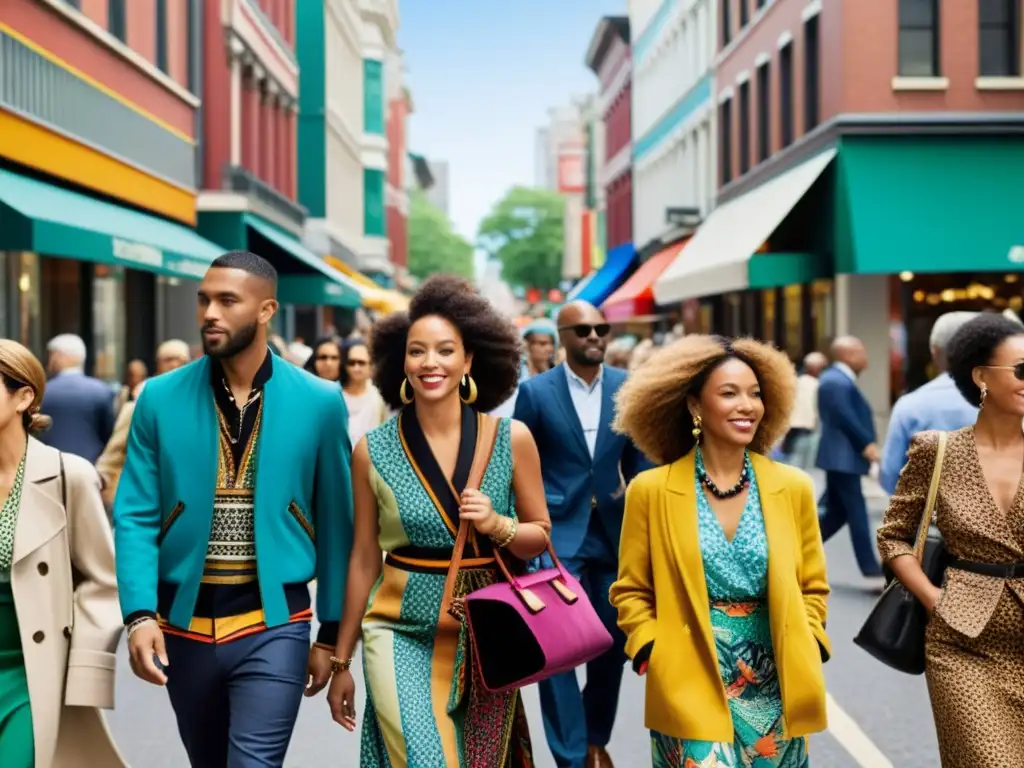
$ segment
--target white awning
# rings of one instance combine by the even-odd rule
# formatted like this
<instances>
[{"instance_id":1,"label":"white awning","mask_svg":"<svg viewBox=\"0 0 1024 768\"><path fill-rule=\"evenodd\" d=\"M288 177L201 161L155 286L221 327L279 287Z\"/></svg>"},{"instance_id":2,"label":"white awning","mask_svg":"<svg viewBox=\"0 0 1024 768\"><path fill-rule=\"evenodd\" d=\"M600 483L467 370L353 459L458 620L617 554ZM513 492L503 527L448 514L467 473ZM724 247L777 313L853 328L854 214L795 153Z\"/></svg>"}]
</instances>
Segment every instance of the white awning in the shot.
<instances>
[{"instance_id":1,"label":"white awning","mask_svg":"<svg viewBox=\"0 0 1024 768\"><path fill-rule=\"evenodd\" d=\"M806 193L836 155L836 149L829 149L715 209L700 227L680 254L653 285L654 298L659 305L672 304L692 298L748 289L748 262Z\"/></svg>"}]
</instances>

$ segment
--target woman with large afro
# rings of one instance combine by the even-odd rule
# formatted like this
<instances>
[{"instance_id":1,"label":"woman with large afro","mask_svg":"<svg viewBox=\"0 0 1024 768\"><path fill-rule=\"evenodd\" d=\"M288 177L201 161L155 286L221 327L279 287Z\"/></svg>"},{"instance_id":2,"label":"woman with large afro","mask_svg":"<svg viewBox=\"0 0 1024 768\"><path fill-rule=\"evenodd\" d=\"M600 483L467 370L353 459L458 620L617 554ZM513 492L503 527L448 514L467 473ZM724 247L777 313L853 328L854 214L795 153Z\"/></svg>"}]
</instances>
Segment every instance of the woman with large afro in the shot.
<instances>
[{"instance_id":1,"label":"woman with large afro","mask_svg":"<svg viewBox=\"0 0 1024 768\"><path fill-rule=\"evenodd\" d=\"M619 391L616 428L629 436L643 453L663 465L641 474L628 486L620 546L619 573L610 593L635 671L646 676L646 724L651 731L654 768L695 765L804 767L808 764L807 735L826 729L823 663L830 653L825 624L828 587L814 491L809 477L800 470L771 461L766 455L786 429L794 398L796 374L786 354L754 340L691 335L654 353Z\"/></svg>"},{"instance_id":2,"label":"woman with large afro","mask_svg":"<svg viewBox=\"0 0 1024 768\"><path fill-rule=\"evenodd\" d=\"M361 766L516 767L533 765L527 725L518 691L492 695L482 687L464 627L448 611L459 597L498 578L497 555L511 567L535 557L547 547L549 523L537 449L530 432L520 423L485 416L513 392L519 373L519 341L515 328L463 279L441 275L426 280L411 302L409 312L382 319L370 337L376 387L399 415L367 434L354 450L352 462L355 528L345 605L336 651L336 671L328 697L334 719L348 730L356 729L355 686L349 667L358 641L362 639L366 696L361 745ZM446 594L446 579L457 538L467 542L452 594ZM478 487L469 482L486 466ZM521 649L507 647L510 662Z\"/></svg>"}]
</instances>

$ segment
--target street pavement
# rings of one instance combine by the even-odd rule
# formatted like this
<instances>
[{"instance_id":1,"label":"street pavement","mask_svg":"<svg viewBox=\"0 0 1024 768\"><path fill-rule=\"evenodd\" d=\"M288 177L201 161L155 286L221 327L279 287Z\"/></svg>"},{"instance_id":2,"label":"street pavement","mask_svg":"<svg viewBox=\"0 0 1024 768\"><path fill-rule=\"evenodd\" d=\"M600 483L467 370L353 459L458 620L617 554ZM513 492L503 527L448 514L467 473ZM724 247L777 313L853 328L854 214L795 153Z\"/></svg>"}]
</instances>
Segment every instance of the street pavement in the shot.
<instances>
[{"instance_id":1,"label":"street pavement","mask_svg":"<svg viewBox=\"0 0 1024 768\"><path fill-rule=\"evenodd\" d=\"M889 670L852 644L852 640L877 597L864 586L855 564L848 536L843 531L825 546L833 592L829 605L828 629L833 645L833 657L825 667L829 692L837 707L830 712L830 731L812 738L811 753L814 768L926 768L938 764L937 746L923 677L909 677ZM116 711L108 715L109 722L129 765L138 768L187 768L188 763L177 735L173 714L164 692L132 677L123 644L119 656ZM358 766L359 734L349 734L332 722L323 694L303 702L285 768L319 768L324 765ZM625 671L618 718L609 751L619 768L641 768L650 764L649 739L643 724L644 697L643 680ZM539 768L555 768L545 743L536 688L531 686L524 695ZM885 504L884 493L866 481L873 519L878 523ZM356 663L356 680L362 691L362 680Z\"/></svg>"}]
</instances>

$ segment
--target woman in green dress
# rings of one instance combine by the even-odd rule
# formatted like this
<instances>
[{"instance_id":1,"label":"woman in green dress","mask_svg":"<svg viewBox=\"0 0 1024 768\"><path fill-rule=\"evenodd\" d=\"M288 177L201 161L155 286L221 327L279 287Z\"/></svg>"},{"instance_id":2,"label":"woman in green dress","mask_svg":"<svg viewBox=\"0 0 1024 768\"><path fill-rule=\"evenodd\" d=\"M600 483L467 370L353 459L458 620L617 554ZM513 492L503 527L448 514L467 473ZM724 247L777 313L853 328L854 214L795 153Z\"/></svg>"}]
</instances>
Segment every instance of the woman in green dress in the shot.
<instances>
[{"instance_id":1,"label":"woman in green dress","mask_svg":"<svg viewBox=\"0 0 1024 768\"><path fill-rule=\"evenodd\" d=\"M113 543L100 492L98 474L88 462L76 456L62 454L29 436L47 426L50 420L39 412L45 387L45 371L29 350L10 340L0 339L0 624L0 765L4 768L70 768L81 765L85 754L89 768L120 768L124 765L98 708L113 707L116 644L122 630L113 564Z\"/></svg>"},{"instance_id":2,"label":"woman in green dress","mask_svg":"<svg viewBox=\"0 0 1024 768\"><path fill-rule=\"evenodd\" d=\"M785 431L793 402L796 374L785 354L755 341L691 335L657 352L619 391L617 427L662 466L639 475L628 487L620 548L619 578L610 590L636 671L647 676L646 721L650 729L654 768L807 768L808 735L826 728L823 664L830 650L824 629L828 588L813 486L804 472L772 461L764 455Z\"/></svg>"},{"instance_id":3,"label":"woman in green dress","mask_svg":"<svg viewBox=\"0 0 1024 768\"><path fill-rule=\"evenodd\" d=\"M491 695L478 682L465 627L447 612L452 599L497 579L495 550L501 548L508 563L528 561L546 548L550 529L536 445L526 427L505 418L495 423L484 415L512 394L518 375L518 339L514 328L464 280L439 275L426 281L411 302L409 314L388 317L376 326L371 346L377 387L399 415L370 432L353 453L355 536L343 616L336 650L337 668L328 697L334 719L348 730L355 730L355 684L348 668L361 636L367 693L361 740L361 766L401 768L523 768L534 764L519 691ZM445 595L446 578L459 526L472 526L453 595ZM479 489L468 485L478 447L487 463Z\"/></svg>"}]
</instances>

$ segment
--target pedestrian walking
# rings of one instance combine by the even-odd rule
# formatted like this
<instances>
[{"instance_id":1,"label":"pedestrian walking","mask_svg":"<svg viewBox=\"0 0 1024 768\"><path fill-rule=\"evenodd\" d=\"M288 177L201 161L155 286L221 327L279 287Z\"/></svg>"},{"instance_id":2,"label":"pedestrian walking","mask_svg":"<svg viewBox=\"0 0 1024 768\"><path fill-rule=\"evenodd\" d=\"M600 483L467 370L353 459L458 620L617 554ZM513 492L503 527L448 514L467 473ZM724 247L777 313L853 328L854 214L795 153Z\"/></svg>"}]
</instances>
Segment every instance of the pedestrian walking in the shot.
<instances>
[{"instance_id":1,"label":"pedestrian walking","mask_svg":"<svg viewBox=\"0 0 1024 768\"><path fill-rule=\"evenodd\" d=\"M900 472L905 464L911 440L916 433L931 430L954 431L973 424L977 417L977 409L966 401L948 372L947 348L950 341L962 326L978 315L973 312L950 312L940 316L933 325L930 336L930 348L932 360L938 372L937 376L914 391L900 397L892 409L881 459L879 477L880 485L890 495L895 492Z\"/></svg>"},{"instance_id":2,"label":"pedestrian walking","mask_svg":"<svg viewBox=\"0 0 1024 768\"><path fill-rule=\"evenodd\" d=\"M354 451L355 542L349 576L349 593L336 651L339 664L328 697L334 720L352 732L356 726L355 685L349 668L361 637L367 694L363 716L360 764L365 768L528 768L534 766L527 724L518 690L491 694L482 687L477 658L467 632L446 608L469 592L500 579L494 551L500 549L521 565L546 549L549 526L536 445L524 425L484 415L510 395L518 376L518 340L514 327L463 279L438 275L425 281L411 302L409 311L380 320L372 335L372 358L379 390L400 415L366 434ZM457 537L467 544L453 595L445 592ZM472 474L483 478L479 487L470 486Z\"/></svg>"},{"instance_id":3,"label":"pedestrian walking","mask_svg":"<svg viewBox=\"0 0 1024 768\"><path fill-rule=\"evenodd\" d=\"M282 766L303 694L313 695L329 682L351 544L351 491L346 416L338 390L270 353L266 331L277 309L277 271L254 253L233 251L214 260L198 289L204 356L189 365L148 381L137 401L130 429L128 454L114 506L118 581L132 669L142 680L167 687L185 749L193 768ZM310 647L311 598L307 583L316 578L318 641Z\"/></svg>"},{"instance_id":4,"label":"pedestrian walking","mask_svg":"<svg viewBox=\"0 0 1024 768\"><path fill-rule=\"evenodd\" d=\"M586 587L589 598L615 642L609 651L587 664L587 685L581 693L575 670L541 681L539 688L548 744L558 766L569 768L610 768L613 764L607 750L617 710L625 659L624 638L608 600L608 589L616 577L625 484L648 465L629 439L613 431L614 398L627 377L627 371L603 365L610 328L602 314L590 304L575 301L562 308L557 319L561 347L566 353L566 363L521 384L514 417L526 425L536 441L540 454L544 488L552 521L552 544L563 565Z\"/></svg>"},{"instance_id":5,"label":"pedestrian walking","mask_svg":"<svg viewBox=\"0 0 1024 768\"><path fill-rule=\"evenodd\" d=\"M363 340L349 340L342 345L341 352L340 381L343 395L349 414L349 434L353 445L357 444L367 433L386 421L390 416L390 410L371 378L372 372L372 363L368 344Z\"/></svg>"},{"instance_id":6,"label":"pedestrian walking","mask_svg":"<svg viewBox=\"0 0 1024 768\"><path fill-rule=\"evenodd\" d=\"M665 465L640 474L628 487L618 577L610 592L635 670L646 677L646 724L652 731L653 767L738 766L802 768L808 765L807 736L826 729L825 685L822 666L831 653L825 629L828 586L812 481L806 474L765 456L788 425L797 378L787 355L759 341L690 335L656 353L619 391L616 429L630 436L647 455Z\"/></svg>"},{"instance_id":7,"label":"pedestrian walking","mask_svg":"<svg viewBox=\"0 0 1024 768\"><path fill-rule=\"evenodd\" d=\"M794 407L789 426L782 448L782 454L789 463L805 471L809 471L814 467L820 437L818 420L818 399L819 377L828 364L827 356L819 352L811 352L804 359L802 373L798 376Z\"/></svg>"},{"instance_id":8,"label":"pedestrian walking","mask_svg":"<svg viewBox=\"0 0 1024 768\"><path fill-rule=\"evenodd\" d=\"M95 470L81 457L61 453L32 437L49 425L49 418L39 412L46 385L44 369L31 352L13 340L0 340L0 527L0 766L11 768L121 768L124 764L99 709L114 708L116 647L123 628L118 614L113 545Z\"/></svg>"},{"instance_id":9,"label":"pedestrian walking","mask_svg":"<svg viewBox=\"0 0 1024 768\"><path fill-rule=\"evenodd\" d=\"M44 443L62 452L78 455L93 465L102 452L113 431L114 419L114 393L106 383L85 374L84 367L87 355L85 341L73 334L60 334L48 343L48 368L53 377L48 384L41 412L53 419L53 428L40 436Z\"/></svg>"},{"instance_id":10,"label":"pedestrian walking","mask_svg":"<svg viewBox=\"0 0 1024 768\"><path fill-rule=\"evenodd\" d=\"M913 553L938 455L939 431L922 432L912 439L910 453L877 535L879 552L899 580L920 601L931 616L925 632L925 670L943 768L1024 765L1024 517L1024 436L1020 427L1024 416L1024 327L998 314L983 314L965 323L948 344L949 374L966 401L980 410L974 425L948 433L941 468L934 513L949 559L942 584L932 584Z\"/></svg>"},{"instance_id":11,"label":"pedestrian walking","mask_svg":"<svg viewBox=\"0 0 1024 768\"><path fill-rule=\"evenodd\" d=\"M816 466L826 473L825 507L821 515L821 535L825 543L844 526L848 525L858 567L866 578L876 578L882 575L873 544L861 479L880 458L877 443L872 409L857 383L858 376L869 364L864 344L858 339L848 336L836 339L832 346L833 365L821 374L818 392L818 412L821 430Z\"/></svg>"}]
</instances>

